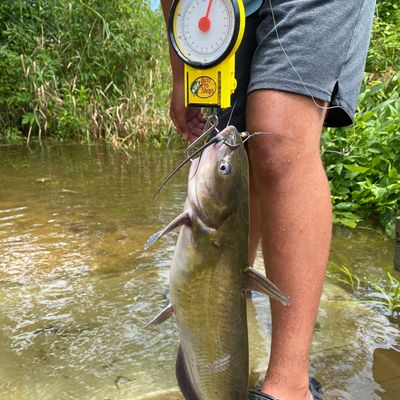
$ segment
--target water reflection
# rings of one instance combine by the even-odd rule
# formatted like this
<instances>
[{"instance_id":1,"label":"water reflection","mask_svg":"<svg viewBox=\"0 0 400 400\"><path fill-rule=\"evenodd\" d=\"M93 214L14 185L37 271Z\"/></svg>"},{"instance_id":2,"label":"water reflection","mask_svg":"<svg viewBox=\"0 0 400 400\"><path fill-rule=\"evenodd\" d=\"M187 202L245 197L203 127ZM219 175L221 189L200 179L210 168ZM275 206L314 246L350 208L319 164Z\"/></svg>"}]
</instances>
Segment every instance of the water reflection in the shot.
<instances>
[{"instance_id":1,"label":"water reflection","mask_svg":"<svg viewBox=\"0 0 400 400\"><path fill-rule=\"evenodd\" d=\"M400 352L393 349L387 349L377 348L373 354L373 374L374 380L381 386L381 397L383 400L390 399L394 399L399 396L400 390Z\"/></svg>"},{"instance_id":2,"label":"water reflection","mask_svg":"<svg viewBox=\"0 0 400 400\"><path fill-rule=\"evenodd\" d=\"M174 178L155 200L151 197L162 179L175 167L183 155L179 152L141 151L131 153L129 157L105 147L55 146L28 150L21 148L0 148L0 398L17 399L135 399L154 398L177 399L174 366L178 339L173 318L159 327L144 329L144 325L164 306L169 267L177 234L168 235L155 247L144 252L143 246L148 237L175 217L181 210L185 198L186 180L184 172ZM394 399L384 369L399 370L399 330L387 320L354 300L345 292L327 281L313 349L312 372L323 384L327 399ZM358 268L367 268L369 274L382 274L382 269L389 268L392 260L390 244L384 237L368 231L340 231L335 235L332 256L337 263L352 263ZM266 368L269 343L270 323L267 300L262 296L254 295L249 307L251 370L252 383L260 380Z\"/></svg>"}]
</instances>

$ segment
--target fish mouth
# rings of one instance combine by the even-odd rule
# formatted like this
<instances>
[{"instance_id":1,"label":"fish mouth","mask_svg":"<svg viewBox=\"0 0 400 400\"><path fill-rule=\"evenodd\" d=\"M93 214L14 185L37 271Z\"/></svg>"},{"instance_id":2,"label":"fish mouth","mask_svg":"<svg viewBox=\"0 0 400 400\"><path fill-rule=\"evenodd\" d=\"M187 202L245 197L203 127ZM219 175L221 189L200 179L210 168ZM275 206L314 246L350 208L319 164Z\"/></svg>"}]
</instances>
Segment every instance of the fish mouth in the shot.
<instances>
[{"instance_id":1,"label":"fish mouth","mask_svg":"<svg viewBox=\"0 0 400 400\"><path fill-rule=\"evenodd\" d=\"M239 133L238 133L237 129L233 126L229 126L226 128L217 135L221 137L221 139L225 145L232 149L236 149L237 148L243 143Z\"/></svg>"},{"instance_id":2,"label":"fish mouth","mask_svg":"<svg viewBox=\"0 0 400 400\"><path fill-rule=\"evenodd\" d=\"M234 150L241 146L243 142L237 130L234 126L229 126L220 132L206 143L203 147L203 150L199 158L202 162L202 157L209 158L213 155L213 151L217 151L221 153L220 157L223 158L222 149L226 146L229 150Z\"/></svg>"},{"instance_id":3,"label":"fish mouth","mask_svg":"<svg viewBox=\"0 0 400 400\"><path fill-rule=\"evenodd\" d=\"M192 159L200 153L200 159L203 154L205 149L209 148L214 147L213 144L220 145L215 147L218 149L221 148L223 143L224 144L231 149L235 149L239 147L243 143L241 138L237 130L234 126L229 126L220 132L199 148L199 149L195 151L179 164L175 169L160 185L156 191L153 197L156 197L157 195L168 181L187 163L194 160Z\"/></svg>"},{"instance_id":4,"label":"fish mouth","mask_svg":"<svg viewBox=\"0 0 400 400\"><path fill-rule=\"evenodd\" d=\"M232 154L240 149L238 148L243 145L242 140L235 127L230 127L213 137L215 142L204 150L199 157L193 160L190 172L190 184L189 195L191 207L194 213L204 226L214 229L218 229L228 216L231 208L224 197L224 188L221 186L220 173L216 172L221 162L225 161L230 162Z\"/></svg>"}]
</instances>

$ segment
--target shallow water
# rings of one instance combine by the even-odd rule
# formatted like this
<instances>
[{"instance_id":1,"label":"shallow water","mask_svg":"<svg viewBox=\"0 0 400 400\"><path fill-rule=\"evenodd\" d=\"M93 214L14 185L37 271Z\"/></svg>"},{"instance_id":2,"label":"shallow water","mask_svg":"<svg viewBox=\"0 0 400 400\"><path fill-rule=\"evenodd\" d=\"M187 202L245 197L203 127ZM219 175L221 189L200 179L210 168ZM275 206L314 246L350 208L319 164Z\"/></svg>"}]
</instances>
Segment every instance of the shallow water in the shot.
<instances>
[{"instance_id":1,"label":"shallow water","mask_svg":"<svg viewBox=\"0 0 400 400\"><path fill-rule=\"evenodd\" d=\"M151 197L160 182L182 158L182 152L157 150L133 152L128 156L105 147L65 145L30 149L0 146L0 398L12 400L51 399L182 399L176 390L174 366L178 340L173 319L156 328L142 328L165 305L169 265L177 234L171 234L155 247L144 252L143 246L148 237L167 223L181 211L186 194L186 172L182 173L173 179L155 200ZM323 385L327 400L340 399L397 399L400 341L399 329L385 317L357 302L342 289L327 281L313 347L311 370ZM392 266L392 242L376 232L364 229L355 231L337 229L332 247L332 261L351 266L375 278ZM264 297L255 295L249 305L252 382L259 380L266 368L270 326L268 303Z\"/></svg>"}]
</instances>

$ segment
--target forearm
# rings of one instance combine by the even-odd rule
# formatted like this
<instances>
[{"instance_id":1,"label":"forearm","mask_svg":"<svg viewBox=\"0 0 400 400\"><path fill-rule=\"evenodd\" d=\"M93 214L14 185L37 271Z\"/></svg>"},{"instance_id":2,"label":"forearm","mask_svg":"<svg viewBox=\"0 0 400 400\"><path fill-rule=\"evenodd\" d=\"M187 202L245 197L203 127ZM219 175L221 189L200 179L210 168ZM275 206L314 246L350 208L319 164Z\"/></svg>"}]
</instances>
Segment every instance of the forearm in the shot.
<instances>
[{"instance_id":1,"label":"forearm","mask_svg":"<svg viewBox=\"0 0 400 400\"><path fill-rule=\"evenodd\" d=\"M169 50L170 60L172 71L174 81L183 81L183 72L184 66L182 60L178 57L173 49L169 40L168 39L169 45ZM161 4L166 24L168 30L168 22L169 12L172 4L172 0L161 0Z\"/></svg>"}]
</instances>

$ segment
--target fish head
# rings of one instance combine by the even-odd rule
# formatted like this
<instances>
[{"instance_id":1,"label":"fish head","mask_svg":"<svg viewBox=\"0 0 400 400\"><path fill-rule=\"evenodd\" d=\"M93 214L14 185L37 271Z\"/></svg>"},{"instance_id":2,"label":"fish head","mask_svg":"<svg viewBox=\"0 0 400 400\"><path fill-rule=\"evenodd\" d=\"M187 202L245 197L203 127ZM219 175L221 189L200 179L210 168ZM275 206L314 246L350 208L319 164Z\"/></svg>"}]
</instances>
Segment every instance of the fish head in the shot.
<instances>
[{"instance_id":1,"label":"fish head","mask_svg":"<svg viewBox=\"0 0 400 400\"><path fill-rule=\"evenodd\" d=\"M226 219L234 213L242 212L247 218L248 208L248 164L247 155L240 135L235 127L229 126L217 134L218 141L207 147L200 156L192 162L189 177L188 200L192 210L200 220L209 227L216 228L220 227Z\"/></svg>"}]
</instances>

